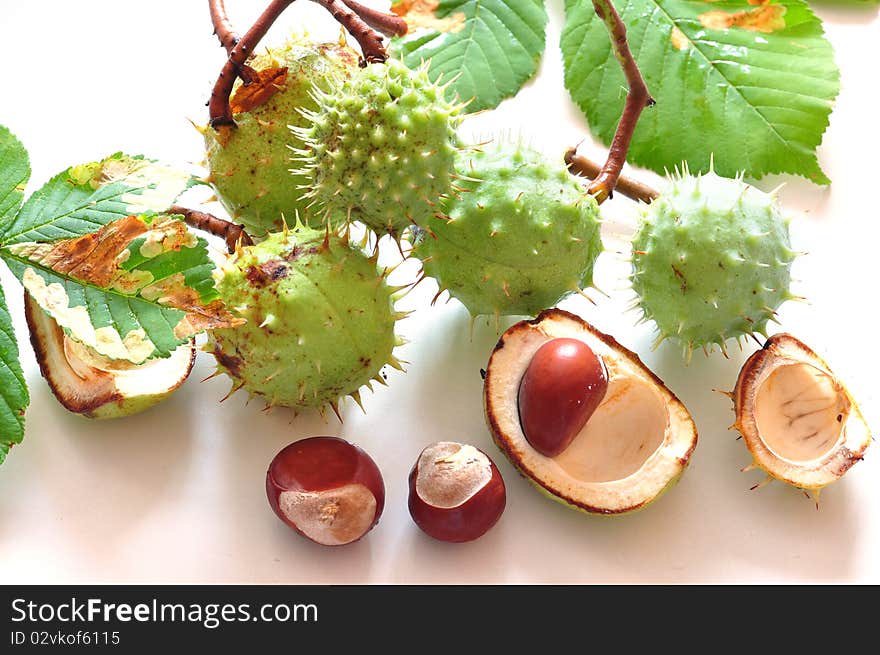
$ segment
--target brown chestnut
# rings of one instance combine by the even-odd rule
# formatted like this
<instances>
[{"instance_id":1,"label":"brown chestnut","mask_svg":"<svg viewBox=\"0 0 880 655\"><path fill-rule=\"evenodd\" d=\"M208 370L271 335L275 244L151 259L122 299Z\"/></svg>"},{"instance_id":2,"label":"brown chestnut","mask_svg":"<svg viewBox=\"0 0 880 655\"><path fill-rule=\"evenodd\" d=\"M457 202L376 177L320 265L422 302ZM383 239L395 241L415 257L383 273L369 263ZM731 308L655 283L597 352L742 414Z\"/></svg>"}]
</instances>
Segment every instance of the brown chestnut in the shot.
<instances>
[{"instance_id":1,"label":"brown chestnut","mask_svg":"<svg viewBox=\"0 0 880 655\"><path fill-rule=\"evenodd\" d=\"M473 446L452 442L438 442L423 449L409 476L409 511L414 521L425 533L439 540L450 542L464 542L476 539L486 533L500 518L506 505L506 489L499 470L486 454Z\"/></svg>"},{"instance_id":2,"label":"brown chestnut","mask_svg":"<svg viewBox=\"0 0 880 655\"><path fill-rule=\"evenodd\" d=\"M383 479L375 461L360 448L340 438L319 435L289 444L275 456L267 470L266 489L269 502L279 518L302 535L320 545L335 546L350 543L361 538L378 522L384 508L385 492Z\"/></svg>"},{"instance_id":3,"label":"brown chestnut","mask_svg":"<svg viewBox=\"0 0 880 655\"><path fill-rule=\"evenodd\" d=\"M608 383L606 370L602 361L584 341L572 338L555 338L542 345L534 354L522 378L518 392L519 416L524 435L535 450L548 457L559 455L569 446L599 405L606 394Z\"/></svg>"}]
</instances>

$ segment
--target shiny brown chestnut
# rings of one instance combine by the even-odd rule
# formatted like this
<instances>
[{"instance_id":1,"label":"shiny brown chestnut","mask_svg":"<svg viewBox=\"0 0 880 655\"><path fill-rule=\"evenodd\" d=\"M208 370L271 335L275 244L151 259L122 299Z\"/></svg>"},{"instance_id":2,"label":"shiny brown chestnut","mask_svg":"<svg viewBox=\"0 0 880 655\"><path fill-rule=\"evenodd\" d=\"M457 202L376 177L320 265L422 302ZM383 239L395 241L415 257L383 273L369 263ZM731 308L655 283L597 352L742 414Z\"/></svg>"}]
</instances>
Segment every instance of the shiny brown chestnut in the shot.
<instances>
[{"instance_id":1,"label":"shiny brown chestnut","mask_svg":"<svg viewBox=\"0 0 880 655\"><path fill-rule=\"evenodd\" d=\"M608 385L606 369L601 360L584 341L572 338L555 338L542 345L534 354L521 380L518 393L518 403L520 420L525 437L535 450L548 457L555 457L564 451L583 428L605 396Z\"/></svg>"},{"instance_id":2,"label":"shiny brown chestnut","mask_svg":"<svg viewBox=\"0 0 880 655\"><path fill-rule=\"evenodd\" d=\"M422 451L409 476L409 511L414 521L424 532L438 540L450 542L464 542L476 539L486 533L500 518L506 505L506 487L499 471L487 454L472 446L453 442L438 442L427 447Z\"/></svg>"},{"instance_id":3,"label":"shiny brown chestnut","mask_svg":"<svg viewBox=\"0 0 880 655\"><path fill-rule=\"evenodd\" d=\"M319 436L301 440L288 445L275 456L267 470L266 489L269 503L280 519L305 537L321 545L334 546L347 544L362 538L378 521L384 508L385 492L383 479L377 466L370 456L357 446L337 437Z\"/></svg>"}]
</instances>

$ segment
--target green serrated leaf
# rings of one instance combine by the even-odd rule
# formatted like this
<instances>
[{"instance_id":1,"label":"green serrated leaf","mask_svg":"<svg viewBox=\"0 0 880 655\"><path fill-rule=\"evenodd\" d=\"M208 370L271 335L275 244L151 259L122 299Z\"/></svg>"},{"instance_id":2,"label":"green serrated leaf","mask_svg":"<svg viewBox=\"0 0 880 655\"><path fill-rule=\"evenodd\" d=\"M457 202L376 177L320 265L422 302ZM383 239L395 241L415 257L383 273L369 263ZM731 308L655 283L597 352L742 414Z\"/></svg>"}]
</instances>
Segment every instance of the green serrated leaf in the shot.
<instances>
[{"instance_id":1,"label":"green serrated leaf","mask_svg":"<svg viewBox=\"0 0 880 655\"><path fill-rule=\"evenodd\" d=\"M392 40L392 49L401 55L408 66L415 69L424 61L430 60L429 73L432 79L454 80L450 87L462 101L470 101L466 111L473 112L494 108L505 98L515 95L527 80L534 75L545 46L546 11L542 0L456 0L426 1L400 0L393 5L410 26L410 34Z\"/></svg>"},{"instance_id":2,"label":"green serrated leaf","mask_svg":"<svg viewBox=\"0 0 880 655\"><path fill-rule=\"evenodd\" d=\"M0 242L7 244L27 242L47 242L78 237L92 232L113 221L126 216L152 212L157 213L168 209L184 191L198 182L190 174L152 160L117 153L101 161L71 167L51 179L47 184L30 196L13 222L1 232Z\"/></svg>"},{"instance_id":3,"label":"green serrated leaf","mask_svg":"<svg viewBox=\"0 0 880 655\"><path fill-rule=\"evenodd\" d=\"M141 363L152 357L165 357L194 334L207 329L240 324L224 308L213 283L213 264L208 255L206 241L193 235L180 220L163 216L155 218L130 216L108 224L96 232L81 237L49 243L28 242L4 246L0 254L36 302L72 337L109 358Z\"/></svg>"},{"instance_id":4,"label":"green serrated leaf","mask_svg":"<svg viewBox=\"0 0 880 655\"><path fill-rule=\"evenodd\" d=\"M28 154L21 142L4 126L0 126L0 230L11 221L21 206L25 188L31 173Z\"/></svg>"},{"instance_id":5,"label":"green serrated leaf","mask_svg":"<svg viewBox=\"0 0 880 655\"><path fill-rule=\"evenodd\" d=\"M773 0L767 5L752 5L746 0L627 0L614 3L627 26L630 47L657 104L643 113L629 149L629 161L663 173L687 162L692 171L707 171L714 154L715 172L730 177L742 171L756 179L770 173L794 173L824 185L830 182L820 168L816 156L839 86L839 73L821 23L803 0ZM566 21L561 40L567 89L586 114L592 131L607 144L611 142L626 95L626 81L611 50L608 33L589 2L566 0Z\"/></svg>"},{"instance_id":6,"label":"green serrated leaf","mask_svg":"<svg viewBox=\"0 0 880 655\"><path fill-rule=\"evenodd\" d=\"M19 360L19 352L11 318L2 289L0 289L0 465L13 445L21 442L24 434L24 413L29 401L29 395Z\"/></svg>"}]
</instances>

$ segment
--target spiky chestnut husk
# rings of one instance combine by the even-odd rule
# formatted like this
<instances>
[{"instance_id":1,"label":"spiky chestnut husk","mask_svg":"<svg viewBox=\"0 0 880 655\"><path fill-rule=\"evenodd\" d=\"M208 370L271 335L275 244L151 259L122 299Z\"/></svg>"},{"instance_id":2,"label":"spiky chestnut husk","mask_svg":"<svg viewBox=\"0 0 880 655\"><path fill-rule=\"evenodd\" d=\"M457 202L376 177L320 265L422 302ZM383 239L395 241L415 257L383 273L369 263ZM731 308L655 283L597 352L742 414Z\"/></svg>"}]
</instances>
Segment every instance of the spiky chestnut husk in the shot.
<instances>
[{"instance_id":1,"label":"spiky chestnut husk","mask_svg":"<svg viewBox=\"0 0 880 655\"><path fill-rule=\"evenodd\" d=\"M273 234L256 246L242 247L219 268L217 288L225 303L248 321L242 327L213 331L208 349L217 359L219 369L233 378L233 390L242 389L265 398L270 406L284 406L296 409L330 406L336 411L339 398L350 394L359 402L359 388L374 379L384 383L379 372L386 363L400 369L400 363L391 351L400 341L395 335L395 322L400 316L393 308L394 288L387 285L383 272L377 269L376 256L370 257L349 241L347 232L338 235L327 230L314 230L299 224L293 229Z\"/></svg>"},{"instance_id":2,"label":"spiky chestnut husk","mask_svg":"<svg viewBox=\"0 0 880 655\"><path fill-rule=\"evenodd\" d=\"M713 173L697 176L686 173L671 178L669 189L644 209L641 223L633 242L632 283L645 318L655 321L659 332L655 346L668 338L680 340L687 359L697 347L707 351L717 344L724 350L726 340L756 333L765 335L768 321L774 319L778 307L786 300L795 297L789 292L791 264L797 253L791 249L788 226L774 195L762 192L738 179L723 178Z\"/></svg>"},{"instance_id":3,"label":"spiky chestnut husk","mask_svg":"<svg viewBox=\"0 0 880 655\"><path fill-rule=\"evenodd\" d=\"M550 162L540 153L521 144L501 141L479 150L462 152L455 166L463 192L445 199L441 204L444 215L433 216L416 246L415 255L422 259L425 274L435 278L440 286L464 304L472 315L534 315L568 295L591 285L594 262L601 250L598 204L567 171L561 162Z\"/></svg>"},{"instance_id":4,"label":"spiky chestnut husk","mask_svg":"<svg viewBox=\"0 0 880 655\"><path fill-rule=\"evenodd\" d=\"M460 121L461 105L447 100L444 86L430 81L426 65L414 71L397 59L383 64L370 64L330 91L317 91L314 96L319 109L303 111L310 125L293 129L295 136L307 145L300 151L298 175L310 178L305 194L324 215L343 215L361 221L379 234L387 233L399 236L410 224L423 225L436 210L437 200L451 190L454 159L458 146L456 128Z\"/></svg>"},{"instance_id":5,"label":"spiky chestnut husk","mask_svg":"<svg viewBox=\"0 0 880 655\"><path fill-rule=\"evenodd\" d=\"M349 46L331 43L317 44L294 38L281 48L257 56L249 62L262 78L246 87L239 84L232 103L235 109L238 93L250 93L258 88L270 98L247 111L240 111L234 115L236 126L204 129L209 179L220 201L235 221L244 223L253 236L261 236L270 231L280 231L283 217L292 223L298 216L305 221L311 220L305 209L309 201L303 198L302 186L310 183L310 178L291 173L291 147L304 147L290 134L289 125L306 126L306 120L299 109L316 109L317 105L311 94L315 89L328 89L357 68L358 56ZM318 227L319 220L311 219L312 227Z\"/></svg>"}]
</instances>

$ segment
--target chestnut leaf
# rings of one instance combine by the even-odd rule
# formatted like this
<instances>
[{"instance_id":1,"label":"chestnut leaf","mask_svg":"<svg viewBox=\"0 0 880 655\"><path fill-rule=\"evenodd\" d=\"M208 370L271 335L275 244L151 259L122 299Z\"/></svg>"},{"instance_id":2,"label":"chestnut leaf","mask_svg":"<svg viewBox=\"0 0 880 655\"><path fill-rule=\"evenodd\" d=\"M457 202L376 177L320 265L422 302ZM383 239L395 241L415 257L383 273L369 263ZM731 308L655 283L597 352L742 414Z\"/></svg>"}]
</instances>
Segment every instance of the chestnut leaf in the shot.
<instances>
[{"instance_id":1,"label":"chestnut leaf","mask_svg":"<svg viewBox=\"0 0 880 655\"><path fill-rule=\"evenodd\" d=\"M30 196L15 218L3 223L0 229L0 243L5 245L24 242L48 242L80 236L93 232L110 222L129 215L160 212L170 207L183 192L199 182L190 174L147 158L116 153L100 161L73 166L55 176L40 189Z\"/></svg>"},{"instance_id":2,"label":"chestnut leaf","mask_svg":"<svg viewBox=\"0 0 880 655\"><path fill-rule=\"evenodd\" d=\"M242 323L225 309L214 286L212 275L214 265L208 256L206 240L196 237L177 216L154 216L127 216L109 223L95 232L79 237L46 243L29 242L5 245L0 254L34 300L72 337L107 357L139 364L153 357L165 357L192 336L207 329L230 327Z\"/></svg>"},{"instance_id":3,"label":"chestnut leaf","mask_svg":"<svg viewBox=\"0 0 880 655\"><path fill-rule=\"evenodd\" d=\"M30 176L30 168L28 154L21 142L6 128L0 124L0 230L11 221L21 206L25 187Z\"/></svg>"},{"instance_id":4,"label":"chestnut leaf","mask_svg":"<svg viewBox=\"0 0 880 655\"><path fill-rule=\"evenodd\" d=\"M70 336L85 343L104 355L140 363L148 358L166 356L192 335L210 328L232 326L241 322L226 311L213 285L213 263L207 255L206 242L190 233L181 217L162 215L184 191L198 182L189 174L142 157L132 157L118 153L103 160L69 168L53 178L23 204L25 187L31 174L27 150L8 129L0 125L0 256L44 311L57 320ZM0 464L12 446L22 441L29 395L21 367L15 331L2 289L0 289Z\"/></svg>"},{"instance_id":5,"label":"chestnut leaf","mask_svg":"<svg viewBox=\"0 0 880 655\"><path fill-rule=\"evenodd\" d=\"M547 15L543 0L395 0L391 9L407 22L410 32L404 37L391 39L391 48L410 68L416 68L424 61L429 61L429 74L432 80L451 81L450 89L462 102L468 102L466 111L473 112L494 108L503 100L516 94L535 73L545 46L545 31Z\"/></svg>"},{"instance_id":6,"label":"chestnut leaf","mask_svg":"<svg viewBox=\"0 0 880 655\"><path fill-rule=\"evenodd\" d=\"M4 461L11 446L22 441L24 429L24 413L29 401L29 394L19 360L19 351L12 321L3 292L0 287L0 464ZM0 126L0 229L11 221L22 204L25 186L30 176L30 168L28 154L23 145L7 128Z\"/></svg>"},{"instance_id":7,"label":"chestnut leaf","mask_svg":"<svg viewBox=\"0 0 880 655\"><path fill-rule=\"evenodd\" d=\"M657 104L643 112L629 148L628 161L661 172L688 164L691 171L707 171L714 155L714 171L730 178L741 172L752 179L779 172L801 175L820 185L830 183L815 157L839 89L839 73L821 23L804 0L724 0L708 3L702 0L623 0L614 3L627 27L630 48ZM626 81L612 51L605 26L589 2L566 0L566 22L561 38L566 88L585 114L594 135L607 144L612 140L626 95Z\"/></svg>"},{"instance_id":8,"label":"chestnut leaf","mask_svg":"<svg viewBox=\"0 0 880 655\"><path fill-rule=\"evenodd\" d=\"M29 395L20 363L18 347L11 318L2 289L0 287L0 464L2 464L11 446L22 441L24 430L24 414L29 401Z\"/></svg>"}]
</instances>

